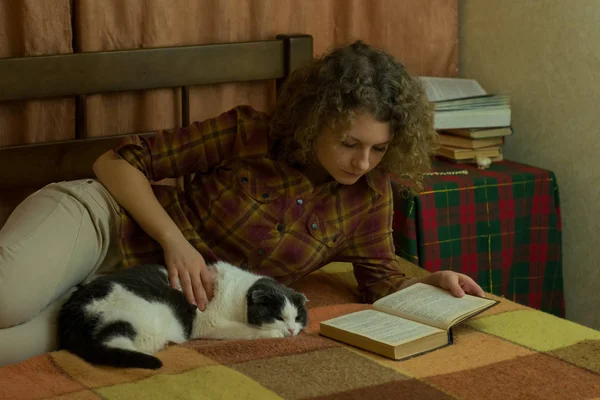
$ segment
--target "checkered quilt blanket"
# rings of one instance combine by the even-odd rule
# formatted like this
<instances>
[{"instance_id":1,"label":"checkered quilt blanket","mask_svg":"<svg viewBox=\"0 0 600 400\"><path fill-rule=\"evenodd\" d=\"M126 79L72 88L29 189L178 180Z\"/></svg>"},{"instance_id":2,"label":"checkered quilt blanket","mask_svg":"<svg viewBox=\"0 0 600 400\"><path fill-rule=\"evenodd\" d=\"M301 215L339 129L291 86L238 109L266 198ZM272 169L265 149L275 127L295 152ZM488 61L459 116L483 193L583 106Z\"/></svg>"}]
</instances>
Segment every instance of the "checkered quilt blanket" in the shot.
<instances>
[{"instance_id":1,"label":"checkered quilt blanket","mask_svg":"<svg viewBox=\"0 0 600 400\"><path fill-rule=\"evenodd\" d=\"M93 366L64 351L42 355L18 364L0 368L0 399L237 399L378 399L566 399L570 400L600 398L600 332L582 326L501 298L500 304L457 328L454 335L455 344L406 361L393 361L319 336L319 321L371 306L357 303L352 274L346 265L331 265L294 285L310 298L309 326L298 337L249 341L217 341L199 340L167 348L158 354L165 366L158 370L119 369Z\"/></svg>"}]
</instances>

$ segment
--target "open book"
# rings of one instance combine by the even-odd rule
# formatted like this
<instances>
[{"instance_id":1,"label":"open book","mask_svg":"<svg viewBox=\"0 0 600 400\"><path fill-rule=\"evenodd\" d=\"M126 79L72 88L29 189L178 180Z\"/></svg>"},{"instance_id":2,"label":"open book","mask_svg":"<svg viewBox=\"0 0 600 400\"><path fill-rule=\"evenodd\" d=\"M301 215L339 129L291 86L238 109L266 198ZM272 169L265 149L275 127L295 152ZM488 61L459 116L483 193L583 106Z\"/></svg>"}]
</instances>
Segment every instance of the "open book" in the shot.
<instances>
[{"instance_id":1,"label":"open book","mask_svg":"<svg viewBox=\"0 0 600 400\"><path fill-rule=\"evenodd\" d=\"M505 95L487 93L475 79L455 78L419 77L420 81L424 87L428 100L433 103L435 109L434 116L434 126L435 130L449 129L472 128L507 127L511 125L511 109L510 98Z\"/></svg>"},{"instance_id":2,"label":"open book","mask_svg":"<svg viewBox=\"0 0 600 400\"><path fill-rule=\"evenodd\" d=\"M411 357L452 344L452 327L499 303L497 300L482 298L466 294L461 298L455 297L446 290L422 283L417 283L407 288L382 298L373 304L373 309L359 311L331 319L320 323L320 334L333 339L397 360Z\"/></svg>"},{"instance_id":3,"label":"open book","mask_svg":"<svg viewBox=\"0 0 600 400\"><path fill-rule=\"evenodd\" d=\"M441 102L459 99L476 98L487 96L487 93L476 80L472 79L456 78L428 77L424 76L419 78L425 90L427 98L432 102Z\"/></svg>"}]
</instances>

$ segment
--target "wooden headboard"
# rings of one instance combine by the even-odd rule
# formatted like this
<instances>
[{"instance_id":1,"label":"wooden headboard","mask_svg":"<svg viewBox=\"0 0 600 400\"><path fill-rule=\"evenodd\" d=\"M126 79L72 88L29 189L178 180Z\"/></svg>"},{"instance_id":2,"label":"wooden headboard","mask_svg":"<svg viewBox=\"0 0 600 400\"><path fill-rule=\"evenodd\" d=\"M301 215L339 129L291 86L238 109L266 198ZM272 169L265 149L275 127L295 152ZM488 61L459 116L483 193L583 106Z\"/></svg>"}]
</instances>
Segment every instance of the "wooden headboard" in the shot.
<instances>
[{"instance_id":1,"label":"wooden headboard","mask_svg":"<svg viewBox=\"0 0 600 400\"><path fill-rule=\"evenodd\" d=\"M313 38L308 35L293 35L279 35L273 40L241 42L188 46L31 57L0 59L0 76L11 79L0 79L0 101L41 99L74 96L76 100L76 139L72 140L15 146L0 148L0 190L22 187L38 187L57 181L93 177L92 165L94 160L101 154L114 146L123 135L107 136L99 138L85 138L85 96L99 93L164 88L182 88L182 125L189 125L189 87L194 85L276 79L278 87L291 71L311 61L313 54Z\"/></svg>"},{"instance_id":2,"label":"wooden headboard","mask_svg":"<svg viewBox=\"0 0 600 400\"><path fill-rule=\"evenodd\" d=\"M74 97L76 101L75 122L76 139L23 145L0 148L0 226L2 226L15 206L30 193L51 182L94 177L92 166L97 157L118 143L124 135L116 135L90 138L85 134L86 120L86 95L114 92L163 88L181 88L181 122L183 126L190 124L189 87L196 85L263 80L276 80L277 89L293 70L311 61L313 56L313 39L311 35L295 34L291 35L279 35L273 40L253 41L173 47L0 59L0 101L27 100L49 98ZM151 132L131 132L131 134L154 134Z\"/></svg>"}]
</instances>

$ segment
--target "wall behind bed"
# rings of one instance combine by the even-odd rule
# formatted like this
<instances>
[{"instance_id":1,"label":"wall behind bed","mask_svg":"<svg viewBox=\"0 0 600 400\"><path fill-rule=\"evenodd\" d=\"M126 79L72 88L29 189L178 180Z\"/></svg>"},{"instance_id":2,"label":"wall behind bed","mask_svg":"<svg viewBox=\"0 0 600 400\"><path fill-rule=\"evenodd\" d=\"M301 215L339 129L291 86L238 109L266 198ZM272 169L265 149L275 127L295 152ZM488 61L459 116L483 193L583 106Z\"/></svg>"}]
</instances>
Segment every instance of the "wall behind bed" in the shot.
<instances>
[{"instance_id":1,"label":"wall behind bed","mask_svg":"<svg viewBox=\"0 0 600 400\"><path fill-rule=\"evenodd\" d=\"M53 0L49 1L27 0L0 0L0 58L17 57L72 53L71 0ZM23 102L0 102L0 146L73 138L75 133L75 101L71 98L66 99L48 99ZM0 79L11 79L1 75Z\"/></svg>"},{"instance_id":2,"label":"wall behind bed","mask_svg":"<svg viewBox=\"0 0 600 400\"><path fill-rule=\"evenodd\" d=\"M272 39L278 34L305 33L313 36L315 56L331 47L360 39L390 51L415 75L458 76L458 6L456 0L122 0L0 0L0 58L201 44ZM179 90L154 90L150 91L87 96L86 135L91 136L106 136L118 134L153 131L160 128L173 128L180 125L181 108ZM75 139L75 102L73 98L0 103L0 147L23 144ZM273 82L253 82L192 87L190 91L191 121L211 117L238 104L248 104L266 112L275 99ZM0 191L0 227L19 202L37 187ZM203 68L200 64L188 68Z\"/></svg>"},{"instance_id":3,"label":"wall behind bed","mask_svg":"<svg viewBox=\"0 0 600 400\"><path fill-rule=\"evenodd\" d=\"M457 0L161 0L19 0L0 0L0 57L11 57L66 53L130 49L269 39L280 33L305 33L313 35L315 56L334 45L346 43L359 38L389 50L415 74L441 76L457 76ZM160 128L172 128L180 125L180 99L178 90L165 89L140 92L89 96L87 100L87 135L92 136L151 131ZM74 138L74 99L52 99L43 101L0 103L0 146ZM241 103L246 103L265 111L274 102L274 81L193 87L190 92L191 120L208 118ZM188 68L202 68L200 64Z\"/></svg>"}]
</instances>

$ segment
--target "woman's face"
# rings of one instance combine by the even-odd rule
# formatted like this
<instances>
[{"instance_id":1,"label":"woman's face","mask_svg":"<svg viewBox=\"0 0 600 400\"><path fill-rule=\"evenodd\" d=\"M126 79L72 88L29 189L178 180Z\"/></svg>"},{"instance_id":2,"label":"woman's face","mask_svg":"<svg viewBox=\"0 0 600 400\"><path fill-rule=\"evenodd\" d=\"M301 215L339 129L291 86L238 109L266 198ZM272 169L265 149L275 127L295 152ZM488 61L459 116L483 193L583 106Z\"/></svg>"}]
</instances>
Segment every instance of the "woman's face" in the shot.
<instances>
[{"instance_id":1,"label":"woman's face","mask_svg":"<svg viewBox=\"0 0 600 400\"><path fill-rule=\"evenodd\" d=\"M389 122L379 122L367 113L356 114L353 125L347 130L342 132L326 132L317 139L316 150L317 159L329 174L340 184L350 185L356 182L364 175L376 167L381 161L392 139L391 127Z\"/></svg>"}]
</instances>

